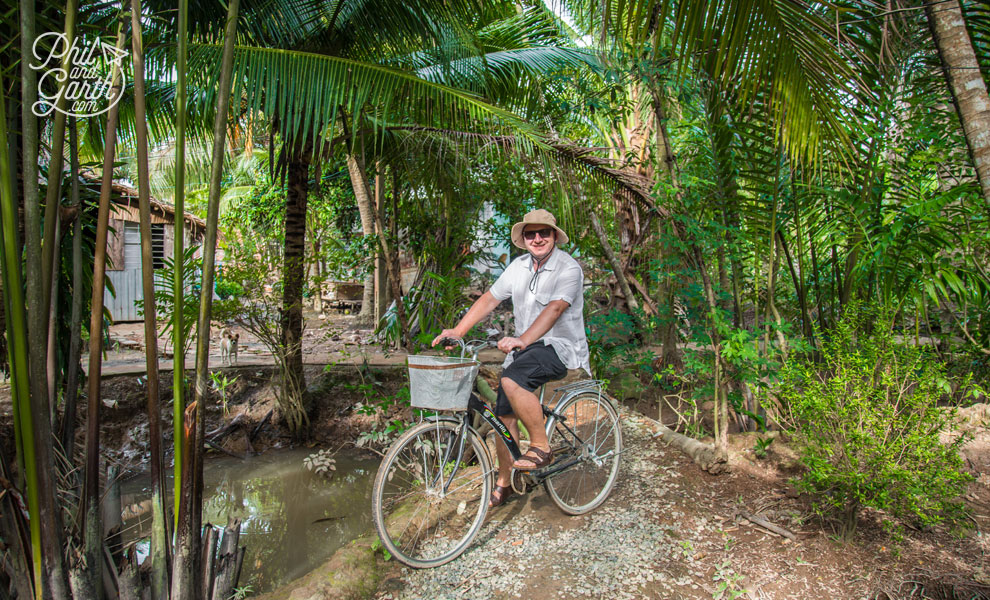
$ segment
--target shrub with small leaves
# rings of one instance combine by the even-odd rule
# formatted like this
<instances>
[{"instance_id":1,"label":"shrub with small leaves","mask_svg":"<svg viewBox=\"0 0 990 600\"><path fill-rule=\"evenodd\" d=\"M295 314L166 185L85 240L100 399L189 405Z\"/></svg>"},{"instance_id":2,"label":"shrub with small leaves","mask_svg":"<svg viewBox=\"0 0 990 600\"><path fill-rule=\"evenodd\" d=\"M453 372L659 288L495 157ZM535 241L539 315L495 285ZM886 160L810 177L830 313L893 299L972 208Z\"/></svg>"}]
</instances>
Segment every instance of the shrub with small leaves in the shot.
<instances>
[{"instance_id":1,"label":"shrub with small leaves","mask_svg":"<svg viewBox=\"0 0 990 600\"><path fill-rule=\"evenodd\" d=\"M969 437L956 431L954 410L937 406L944 393L950 390L943 365L934 360L924 349L899 343L892 335L890 316L877 309L850 306L840 324L823 339L823 362L792 358L782 372L781 398L793 411L801 457L807 469L796 483L815 497L817 513L840 526L836 531L846 540L854 533L860 510L866 506L882 510L893 516L926 525L962 517L963 506L959 499L971 477L963 471L959 450Z\"/></svg>"}]
</instances>

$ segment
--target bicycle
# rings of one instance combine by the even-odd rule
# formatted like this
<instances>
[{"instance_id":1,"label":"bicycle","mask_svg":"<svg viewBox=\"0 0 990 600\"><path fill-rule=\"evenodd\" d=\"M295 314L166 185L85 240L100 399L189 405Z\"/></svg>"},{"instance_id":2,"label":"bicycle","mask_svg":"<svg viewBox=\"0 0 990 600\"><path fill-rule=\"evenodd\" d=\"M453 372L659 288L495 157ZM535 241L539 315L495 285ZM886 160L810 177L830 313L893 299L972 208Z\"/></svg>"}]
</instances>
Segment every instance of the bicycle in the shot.
<instances>
[{"instance_id":1,"label":"bicycle","mask_svg":"<svg viewBox=\"0 0 990 600\"><path fill-rule=\"evenodd\" d=\"M455 559L467 549L481 529L488 510L488 501L496 476L493 458L494 450L470 423L476 414L493 429L495 438L509 449L514 461L523 454L504 424L472 390L478 369L477 355L482 349L495 346L494 342L450 340L445 345L461 344L461 364L450 358L456 366L419 367L441 369L466 369L464 380L470 379L466 397L452 406L453 414L432 414L400 436L387 451L375 478L372 499L373 522L384 548L399 561L413 568L437 567ZM622 438L616 409L603 389L603 381L584 380L553 388L549 401L544 402L545 385L538 396L546 418L545 429L555 458L551 464L537 471L512 471L512 489L521 495L542 483L552 501L566 514L583 515L599 507L611 493L617 478L622 448ZM463 358L470 351L471 360ZM463 381L459 393L463 395Z\"/></svg>"}]
</instances>

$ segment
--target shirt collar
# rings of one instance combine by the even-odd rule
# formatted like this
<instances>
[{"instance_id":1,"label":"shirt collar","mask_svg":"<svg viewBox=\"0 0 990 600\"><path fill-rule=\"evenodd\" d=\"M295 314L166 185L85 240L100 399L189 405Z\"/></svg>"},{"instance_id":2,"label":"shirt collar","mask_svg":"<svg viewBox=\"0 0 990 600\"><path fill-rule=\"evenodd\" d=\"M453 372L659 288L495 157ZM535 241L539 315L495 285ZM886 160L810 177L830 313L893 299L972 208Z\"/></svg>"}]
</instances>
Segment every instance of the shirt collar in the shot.
<instances>
[{"instance_id":1,"label":"shirt collar","mask_svg":"<svg viewBox=\"0 0 990 600\"><path fill-rule=\"evenodd\" d=\"M551 254L548 258L545 264L541 265L540 271L554 271L557 263L559 260L560 248L555 246ZM534 259L531 253L527 252L526 254L528 261L527 270L531 272L532 270Z\"/></svg>"}]
</instances>

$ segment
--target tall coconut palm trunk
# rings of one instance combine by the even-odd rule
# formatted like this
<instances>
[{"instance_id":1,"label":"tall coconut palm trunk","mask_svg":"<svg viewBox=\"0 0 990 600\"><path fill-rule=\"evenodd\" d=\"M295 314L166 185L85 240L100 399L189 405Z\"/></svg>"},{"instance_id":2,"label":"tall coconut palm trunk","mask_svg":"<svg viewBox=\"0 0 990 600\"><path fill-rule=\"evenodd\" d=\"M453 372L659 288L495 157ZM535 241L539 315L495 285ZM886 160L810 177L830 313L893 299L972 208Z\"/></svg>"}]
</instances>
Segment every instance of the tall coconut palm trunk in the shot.
<instances>
[{"instance_id":1,"label":"tall coconut palm trunk","mask_svg":"<svg viewBox=\"0 0 990 600\"><path fill-rule=\"evenodd\" d=\"M283 419L294 434L299 434L307 420L302 397L305 386L302 356L302 336L304 327L303 310L303 291L305 279L305 241L310 165L312 157L312 145L308 140L295 144L288 166L288 184L284 218L285 226L282 332L284 358L282 400Z\"/></svg>"},{"instance_id":2,"label":"tall coconut palm trunk","mask_svg":"<svg viewBox=\"0 0 990 600\"><path fill-rule=\"evenodd\" d=\"M935 4L929 3L925 5L930 29L962 124L970 154L977 173L985 201L990 203L990 99L965 22L960 3L955 0Z\"/></svg>"},{"instance_id":3,"label":"tall coconut palm trunk","mask_svg":"<svg viewBox=\"0 0 990 600\"><path fill-rule=\"evenodd\" d=\"M349 152L346 159L349 173L358 208L362 226L362 232L364 236L375 236L375 207L373 201L365 163L362 156L356 152ZM375 313L374 306L374 290L375 274L369 274L365 277L361 311L359 315L363 318L373 318Z\"/></svg>"}]
</instances>

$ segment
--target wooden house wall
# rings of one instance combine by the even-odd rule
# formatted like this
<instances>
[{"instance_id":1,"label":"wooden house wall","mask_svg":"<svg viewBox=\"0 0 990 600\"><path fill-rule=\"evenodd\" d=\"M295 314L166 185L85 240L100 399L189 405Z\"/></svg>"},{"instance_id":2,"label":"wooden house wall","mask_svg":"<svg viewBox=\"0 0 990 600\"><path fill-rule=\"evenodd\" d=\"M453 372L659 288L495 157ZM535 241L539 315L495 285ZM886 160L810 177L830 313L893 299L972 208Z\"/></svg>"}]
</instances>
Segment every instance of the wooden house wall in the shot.
<instances>
[{"instance_id":1,"label":"wooden house wall","mask_svg":"<svg viewBox=\"0 0 990 600\"><path fill-rule=\"evenodd\" d=\"M143 298L139 218L137 207L116 205L118 211L110 221L111 230L108 239L108 259L107 276L115 289L115 295L105 292L104 302L115 322L138 321L142 319L134 302ZM153 213L151 222L164 224L165 237L164 256L171 259L174 251L174 224L171 219ZM188 226L184 231L184 243L187 248L194 244L201 244L201 239L194 239ZM156 285L171 285L171 282L160 283L156 277Z\"/></svg>"}]
</instances>

